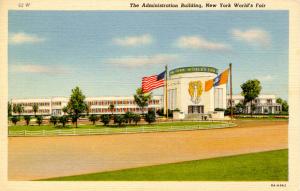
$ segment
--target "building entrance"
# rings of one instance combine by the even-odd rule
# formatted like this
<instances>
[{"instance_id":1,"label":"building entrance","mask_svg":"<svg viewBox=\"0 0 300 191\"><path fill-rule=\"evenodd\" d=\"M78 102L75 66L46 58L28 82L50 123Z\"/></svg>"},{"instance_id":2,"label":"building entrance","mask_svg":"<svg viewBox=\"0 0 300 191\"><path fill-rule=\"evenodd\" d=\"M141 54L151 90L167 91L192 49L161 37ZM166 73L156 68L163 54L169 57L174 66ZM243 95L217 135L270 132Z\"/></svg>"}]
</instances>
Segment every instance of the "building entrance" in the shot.
<instances>
[{"instance_id":1,"label":"building entrance","mask_svg":"<svg viewBox=\"0 0 300 191\"><path fill-rule=\"evenodd\" d=\"M189 105L188 108L188 113L191 114L199 114L204 113L204 106L202 105Z\"/></svg>"}]
</instances>

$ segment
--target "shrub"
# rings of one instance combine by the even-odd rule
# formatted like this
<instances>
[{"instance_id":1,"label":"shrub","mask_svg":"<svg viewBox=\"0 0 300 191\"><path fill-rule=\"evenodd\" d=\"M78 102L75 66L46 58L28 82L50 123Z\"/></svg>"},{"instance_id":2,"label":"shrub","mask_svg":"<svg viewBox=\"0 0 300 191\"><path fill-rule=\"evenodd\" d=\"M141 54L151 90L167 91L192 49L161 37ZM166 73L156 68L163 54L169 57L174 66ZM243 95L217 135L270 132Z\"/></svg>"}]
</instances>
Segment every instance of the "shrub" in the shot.
<instances>
[{"instance_id":1,"label":"shrub","mask_svg":"<svg viewBox=\"0 0 300 191\"><path fill-rule=\"evenodd\" d=\"M157 115L162 116L166 116L164 113L164 109L162 108L163 109L158 109L156 112ZM173 117L173 111L173 110L168 109L168 117ZM180 111L177 107L174 111L177 110L175 111Z\"/></svg>"},{"instance_id":2,"label":"shrub","mask_svg":"<svg viewBox=\"0 0 300 191\"><path fill-rule=\"evenodd\" d=\"M141 116L138 114L134 114L133 117L133 119L132 119L135 123L136 126L137 124L141 119Z\"/></svg>"},{"instance_id":3,"label":"shrub","mask_svg":"<svg viewBox=\"0 0 300 191\"><path fill-rule=\"evenodd\" d=\"M159 109L156 111L157 115L162 116L164 116L164 109Z\"/></svg>"},{"instance_id":4,"label":"shrub","mask_svg":"<svg viewBox=\"0 0 300 191\"><path fill-rule=\"evenodd\" d=\"M278 113L281 115L288 115L288 112L286 111L282 111Z\"/></svg>"},{"instance_id":5,"label":"shrub","mask_svg":"<svg viewBox=\"0 0 300 191\"><path fill-rule=\"evenodd\" d=\"M168 117L173 117L173 110L168 109Z\"/></svg>"},{"instance_id":6,"label":"shrub","mask_svg":"<svg viewBox=\"0 0 300 191\"><path fill-rule=\"evenodd\" d=\"M131 124L131 122L133 119L134 113L130 112L126 112L124 116L125 122Z\"/></svg>"},{"instance_id":7,"label":"shrub","mask_svg":"<svg viewBox=\"0 0 300 191\"><path fill-rule=\"evenodd\" d=\"M50 119L50 123L51 123L55 126L58 122L58 117L56 116L51 116Z\"/></svg>"},{"instance_id":8,"label":"shrub","mask_svg":"<svg viewBox=\"0 0 300 191\"><path fill-rule=\"evenodd\" d=\"M231 115L231 107L229 107L225 110L224 111L224 115ZM236 111L236 109L237 108L233 107L233 114L234 114L238 113Z\"/></svg>"},{"instance_id":9,"label":"shrub","mask_svg":"<svg viewBox=\"0 0 300 191\"><path fill-rule=\"evenodd\" d=\"M43 116L40 115L36 117L36 123L40 126L42 124L43 120Z\"/></svg>"},{"instance_id":10,"label":"shrub","mask_svg":"<svg viewBox=\"0 0 300 191\"><path fill-rule=\"evenodd\" d=\"M125 123L125 119L123 115L115 115L114 118L114 123L117 123L119 127L120 126L121 126L124 121Z\"/></svg>"},{"instance_id":11,"label":"shrub","mask_svg":"<svg viewBox=\"0 0 300 191\"><path fill-rule=\"evenodd\" d=\"M155 122L156 118L155 113L153 110L149 110L147 114L145 116L145 121L149 123L150 124L154 122Z\"/></svg>"},{"instance_id":12,"label":"shrub","mask_svg":"<svg viewBox=\"0 0 300 191\"><path fill-rule=\"evenodd\" d=\"M106 114L102 115L100 117L101 122L105 125L105 126L109 124L110 120L110 115Z\"/></svg>"},{"instance_id":13,"label":"shrub","mask_svg":"<svg viewBox=\"0 0 300 191\"><path fill-rule=\"evenodd\" d=\"M19 120L20 122L20 118L17 116L12 116L10 120L11 120L14 125L16 125Z\"/></svg>"},{"instance_id":14,"label":"shrub","mask_svg":"<svg viewBox=\"0 0 300 191\"><path fill-rule=\"evenodd\" d=\"M25 120L27 127L29 125L31 118L31 116L30 115L26 115L25 117L24 115L24 120Z\"/></svg>"},{"instance_id":15,"label":"shrub","mask_svg":"<svg viewBox=\"0 0 300 191\"><path fill-rule=\"evenodd\" d=\"M93 123L94 126L96 122L97 121L99 120L99 117L96 115L93 114L89 116L89 120Z\"/></svg>"},{"instance_id":16,"label":"shrub","mask_svg":"<svg viewBox=\"0 0 300 191\"><path fill-rule=\"evenodd\" d=\"M63 126L64 128L65 126L65 125L68 121L68 116L61 116L60 118L59 116L59 121Z\"/></svg>"},{"instance_id":17,"label":"shrub","mask_svg":"<svg viewBox=\"0 0 300 191\"><path fill-rule=\"evenodd\" d=\"M225 111L225 109L221 108L215 108L214 111Z\"/></svg>"},{"instance_id":18,"label":"shrub","mask_svg":"<svg viewBox=\"0 0 300 191\"><path fill-rule=\"evenodd\" d=\"M176 112L180 112L180 110L181 109L177 108L172 111Z\"/></svg>"}]
</instances>

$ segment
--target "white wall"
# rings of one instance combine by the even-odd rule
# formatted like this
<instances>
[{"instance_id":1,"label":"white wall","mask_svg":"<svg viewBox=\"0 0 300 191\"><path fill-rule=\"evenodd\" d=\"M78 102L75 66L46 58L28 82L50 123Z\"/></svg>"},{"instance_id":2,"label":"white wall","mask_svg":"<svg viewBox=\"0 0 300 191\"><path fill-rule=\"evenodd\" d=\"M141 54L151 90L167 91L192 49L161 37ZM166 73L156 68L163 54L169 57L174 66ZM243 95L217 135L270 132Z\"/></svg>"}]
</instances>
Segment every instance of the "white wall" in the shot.
<instances>
[{"instance_id":1,"label":"white wall","mask_svg":"<svg viewBox=\"0 0 300 191\"><path fill-rule=\"evenodd\" d=\"M204 72L195 72L191 73L184 73L172 75L169 80L168 85L168 89L177 89L177 98L176 103L177 107L175 108L179 108L181 112L188 113L188 106L191 105L204 105L204 113L208 113L209 112L214 111L214 88L207 92L205 92L205 81L216 77L216 74L212 73ZM188 91L190 81L197 81L200 80L202 84L202 88L203 90L200 99L199 103L196 104L192 101ZM223 100L226 106L226 96ZM225 87L225 97L226 95L226 85Z\"/></svg>"}]
</instances>

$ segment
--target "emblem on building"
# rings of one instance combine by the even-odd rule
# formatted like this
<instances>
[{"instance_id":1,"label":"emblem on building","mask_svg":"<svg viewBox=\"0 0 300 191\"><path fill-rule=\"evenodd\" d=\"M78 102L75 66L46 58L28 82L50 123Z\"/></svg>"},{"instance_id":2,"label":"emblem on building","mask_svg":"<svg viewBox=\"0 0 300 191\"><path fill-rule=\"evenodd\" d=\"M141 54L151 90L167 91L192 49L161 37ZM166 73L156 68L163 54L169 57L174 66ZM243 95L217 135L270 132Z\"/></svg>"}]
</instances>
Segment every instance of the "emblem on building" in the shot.
<instances>
[{"instance_id":1,"label":"emblem on building","mask_svg":"<svg viewBox=\"0 0 300 191\"><path fill-rule=\"evenodd\" d=\"M199 79L199 81L193 81L189 82L189 87L188 91L191 98L191 100L193 103L197 104L201 101L201 97L203 90L202 83Z\"/></svg>"}]
</instances>

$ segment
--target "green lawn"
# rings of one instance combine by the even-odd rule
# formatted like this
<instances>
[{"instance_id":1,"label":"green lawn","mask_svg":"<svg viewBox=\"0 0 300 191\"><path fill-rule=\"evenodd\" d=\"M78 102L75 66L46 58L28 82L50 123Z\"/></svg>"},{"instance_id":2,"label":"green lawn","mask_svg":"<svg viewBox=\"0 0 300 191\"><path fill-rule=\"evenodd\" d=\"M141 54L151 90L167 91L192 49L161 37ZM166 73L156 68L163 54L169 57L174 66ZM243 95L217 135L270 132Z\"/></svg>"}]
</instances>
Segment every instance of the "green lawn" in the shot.
<instances>
[{"instance_id":1,"label":"green lawn","mask_svg":"<svg viewBox=\"0 0 300 191\"><path fill-rule=\"evenodd\" d=\"M116 171L95 173L64 177L60 177L44 180L61 181L137 181L288 181L288 151L286 148L285 150L281 150L248 154L225 157L211 159L190 161L184 162L142 167Z\"/></svg>"},{"instance_id":2,"label":"green lawn","mask_svg":"<svg viewBox=\"0 0 300 191\"><path fill-rule=\"evenodd\" d=\"M134 129L135 128L142 128L140 127L148 128L152 128L156 127L161 128L173 127L184 126L194 126L198 125L206 127L207 125L209 128L210 124L211 126L223 124L222 122L169 122L167 123L156 123L148 125L149 124L140 124L136 126L134 125L124 125L120 128L119 127L115 125L111 125L107 127L99 124L95 125L89 124L91 125L78 125L78 129L99 129L104 128L115 129L124 129L125 127ZM33 125L28 125L30 126L22 125L13 125L8 127L9 131L14 131L27 130L32 131L49 130L66 129L70 129L75 128L74 125L67 125L63 128L60 124L55 127L52 125L43 125L39 126L35 124Z\"/></svg>"},{"instance_id":3,"label":"green lawn","mask_svg":"<svg viewBox=\"0 0 300 191\"><path fill-rule=\"evenodd\" d=\"M234 117L238 120L276 120L287 121L289 120L288 115L279 116L277 115L255 115L251 116L250 114L248 115L235 115Z\"/></svg>"},{"instance_id":4,"label":"green lawn","mask_svg":"<svg viewBox=\"0 0 300 191\"><path fill-rule=\"evenodd\" d=\"M286 118L276 118L272 117L262 118L256 118L252 117L254 118L248 117L240 117L235 119L240 120L251 120L256 121L254 120L265 121L287 121L290 119Z\"/></svg>"}]
</instances>

